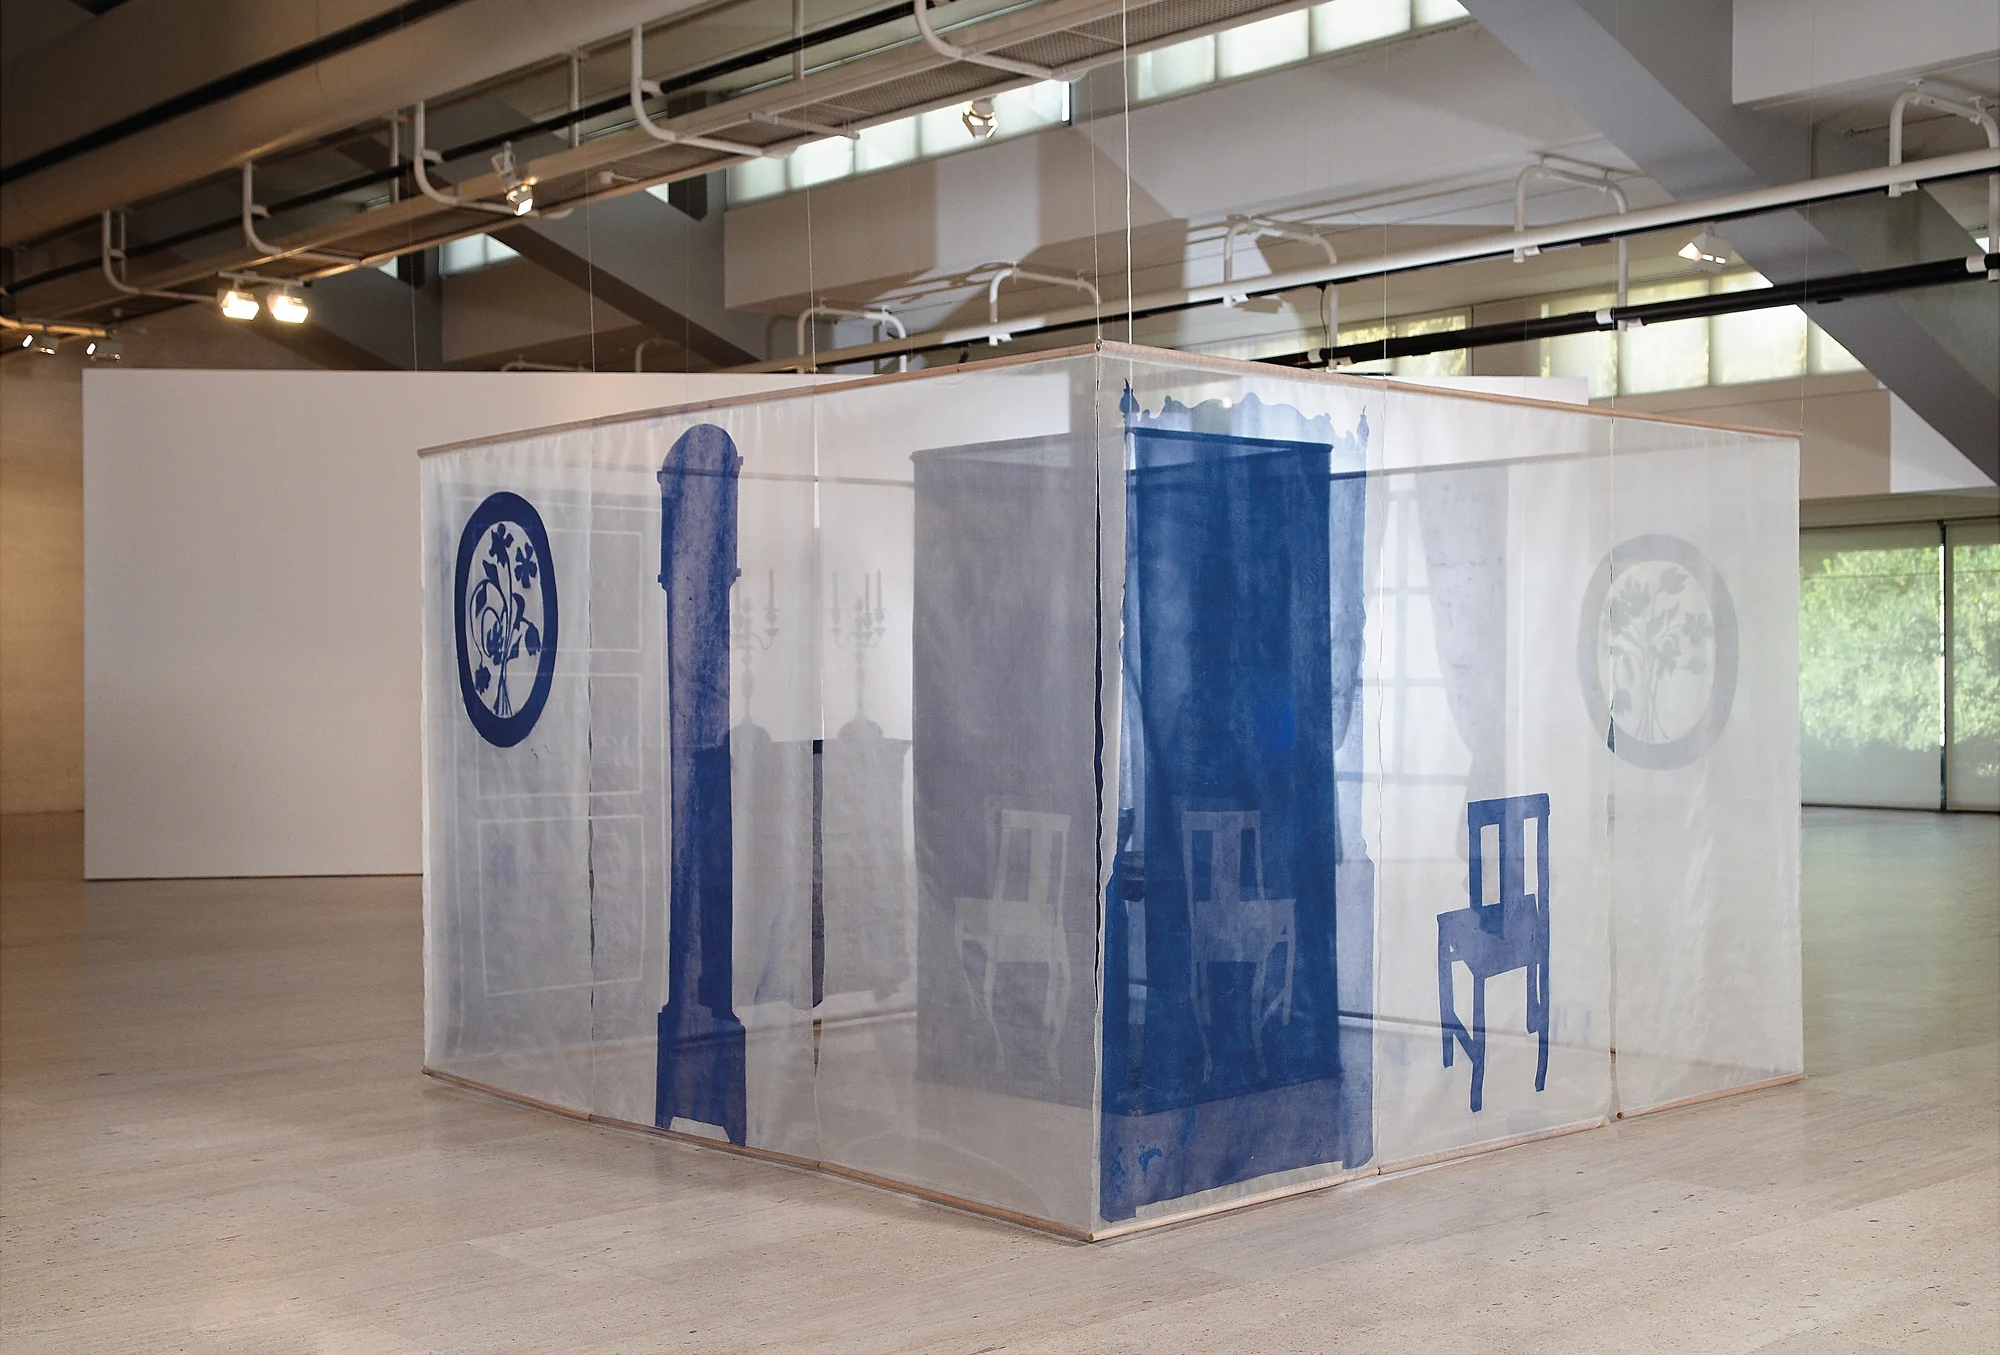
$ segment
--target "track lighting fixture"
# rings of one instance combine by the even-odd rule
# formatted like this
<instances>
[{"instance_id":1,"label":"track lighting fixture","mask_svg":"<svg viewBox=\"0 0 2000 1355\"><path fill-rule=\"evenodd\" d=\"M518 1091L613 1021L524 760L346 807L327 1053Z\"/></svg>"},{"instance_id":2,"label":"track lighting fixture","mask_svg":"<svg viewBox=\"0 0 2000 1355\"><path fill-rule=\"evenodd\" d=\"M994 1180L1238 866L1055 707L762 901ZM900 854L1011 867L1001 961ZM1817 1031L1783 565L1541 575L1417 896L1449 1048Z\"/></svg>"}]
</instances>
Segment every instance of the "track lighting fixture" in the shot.
<instances>
[{"instance_id":1,"label":"track lighting fixture","mask_svg":"<svg viewBox=\"0 0 2000 1355\"><path fill-rule=\"evenodd\" d=\"M501 151L492 157L493 168L505 185L505 198L516 216L526 215L534 210L533 179L523 179L519 176L511 142L503 144Z\"/></svg>"},{"instance_id":2,"label":"track lighting fixture","mask_svg":"<svg viewBox=\"0 0 2000 1355\"><path fill-rule=\"evenodd\" d=\"M273 319L281 323L292 324L303 323L309 316L309 305L295 288L288 286L280 286L267 293L265 301Z\"/></svg>"},{"instance_id":3,"label":"track lighting fixture","mask_svg":"<svg viewBox=\"0 0 2000 1355\"><path fill-rule=\"evenodd\" d=\"M228 319L243 321L253 320L259 313L260 304L255 294L247 288L236 284L231 284L219 291L217 301L221 314Z\"/></svg>"},{"instance_id":4,"label":"track lighting fixture","mask_svg":"<svg viewBox=\"0 0 2000 1355\"><path fill-rule=\"evenodd\" d=\"M61 341L61 337L43 331L35 330L22 333L18 349L52 355L57 351Z\"/></svg>"},{"instance_id":5,"label":"track lighting fixture","mask_svg":"<svg viewBox=\"0 0 2000 1355\"><path fill-rule=\"evenodd\" d=\"M1726 256L1729 246L1713 234L1712 229L1704 227L1695 237L1678 251L1678 256L1693 262L1698 269L1705 272L1716 272L1728 266L1728 260Z\"/></svg>"},{"instance_id":6,"label":"track lighting fixture","mask_svg":"<svg viewBox=\"0 0 2000 1355\"><path fill-rule=\"evenodd\" d=\"M86 344L85 353L90 360L98 362L122 362L123 352L122 342L114 338L105 337L92 339Z\"/></svg>"},{"instance_id":7,"label":"track lighting fixture","mask_svg":"<svg viewBox=\"0 0 2000 1355\"><path fill-rule=\"evenodd\" d=\"M997 131L997 114L991 98L982 97L971 101L961 115L963 124L970 135L976 140L983 140L992 137Z\"/></svg>"}]
</instances>

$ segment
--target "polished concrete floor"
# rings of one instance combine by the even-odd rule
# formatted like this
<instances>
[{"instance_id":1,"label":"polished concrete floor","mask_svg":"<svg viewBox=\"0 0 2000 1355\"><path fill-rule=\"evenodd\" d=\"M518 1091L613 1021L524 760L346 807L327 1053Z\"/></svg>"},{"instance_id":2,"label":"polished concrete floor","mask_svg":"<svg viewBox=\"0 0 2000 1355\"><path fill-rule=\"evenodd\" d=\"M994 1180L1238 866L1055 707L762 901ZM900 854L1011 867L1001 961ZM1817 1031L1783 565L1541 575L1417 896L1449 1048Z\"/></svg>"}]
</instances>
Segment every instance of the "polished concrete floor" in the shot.
<instances>
[{"instance_id":1,"label":"polished concrete floor","mask_svg":"<svg viewBox=\"0 0 2000 1355\"><path fill-rule=\"evenodd\" d=\"M2000 821L1988 817L1809 810L1805 829L1806 1082L1087 1248L846 1183L503 1104L420 1077L419 884L410 878L82 883L74 819L7 822L0 959L0 1344L4 1352L825 1351L1014 1352L1660 1350L1816 1352L2000 1350Z\"/></svg>"}]
</instances>

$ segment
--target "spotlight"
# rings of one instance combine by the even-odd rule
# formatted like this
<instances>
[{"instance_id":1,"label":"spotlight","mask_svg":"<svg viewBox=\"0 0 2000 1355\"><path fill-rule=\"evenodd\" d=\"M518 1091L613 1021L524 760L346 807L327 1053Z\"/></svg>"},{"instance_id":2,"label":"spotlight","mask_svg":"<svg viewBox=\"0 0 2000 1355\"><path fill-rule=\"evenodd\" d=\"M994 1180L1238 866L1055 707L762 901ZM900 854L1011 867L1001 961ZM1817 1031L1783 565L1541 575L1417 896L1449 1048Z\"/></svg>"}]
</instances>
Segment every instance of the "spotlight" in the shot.
<instances>
[{"instance_id":1,"label":"spotlight","mask_svg":"<svg viewBox=\"0 0 2000 1355\"><path fill-rule=\"evenodd\" d=\"M24 334L22 348L47 355L56 354L61 341L60 337L41 331Z\"/></svg>"},{"instance_id":2,"label":"spotlight","mask_svg":"<svg viewBox=\"0 0 2000 1355\"><path fill-rule=\"evenodd\" d=\"M107 338L92 339L86 346L85 355L93 361L118 363L122 362L123 354L122 342L114 338Z\"/></svg>"},{"instance_id":3,"label":"spotlight","mask_svg":"<svg viewBox=\"0 0 2000 1355\"><path fill-rule=\"evenodd\" d=\"M491 158L493 167L506 186L505 198L517 216L526 215L534 210L533 188L533 179L524 180L518 175L516 162L511 143L504 143L500 152Z\"/></svg>"},{"instance_id":4,"label":"spotlight","mask_svg":"<svg viewBox=\"0 0 2000 1355\"><path fill-rule=\"evenodd\" d=\"M260 304L255 294L246 288L233 284L218 292L218 305L222 315L233 320L245 321L253 319L259 314Z\"/></svg>"},{"instance_id":5,"label":"spotlight","mask_svg":"<svg viewBox=\"0 0 2000 1355\"><path fill-rule=\"evenodd\" d=\"M1726 254L1729 246L1706 227L1687 244L1678 251L1678 256L1693 262L1699 271L1716 272L1728 266Z\"/></svg>"},{"instance_id":6,"label":"spotlight","mask_svg":"<svg viewBox=\"0 0 2000 1355\"><path fill-rule=\"evenodd\" d=\"M976 141L992 137L997 131L997 116L992 99L981 97L970 102L962 114L962 121L968 132Z\"/></svg>"},{"instance_id":7,"label":"spotlight","mask_svg":"<svg viewBox=\"0 0 2000 1355\"><path fill-rule=\"evenodd\" d=\"M288 286L272 289L266 296L266 303L273 319L281 323L292 324L303 323L309 316L309 305L296 290Z\"/></svg>"}]
</instances>

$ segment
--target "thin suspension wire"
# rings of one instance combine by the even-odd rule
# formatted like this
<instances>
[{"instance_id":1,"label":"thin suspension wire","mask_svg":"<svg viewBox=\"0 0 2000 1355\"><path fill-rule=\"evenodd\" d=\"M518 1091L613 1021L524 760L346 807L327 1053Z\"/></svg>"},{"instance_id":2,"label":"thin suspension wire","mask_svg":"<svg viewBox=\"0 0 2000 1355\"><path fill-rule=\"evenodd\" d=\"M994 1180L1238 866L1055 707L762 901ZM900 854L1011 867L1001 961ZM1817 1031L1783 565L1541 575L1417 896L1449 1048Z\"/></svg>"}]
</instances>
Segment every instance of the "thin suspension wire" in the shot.
<instances>
[{"instance_id":1,"label":"thin suspension wire","mask_svg":"<svg viewBox=\"0 0 2000 1355\"><path fill-rule=\"evenodd\" d=\"M1125 239L1127 344L1135 342L1133 303L1135 293L1134 280L1131 141L1130 126L1130 66L1127 0L1121 0L1120 17L1121 82L1124 188Z\"/></svg>"}]
</instances>

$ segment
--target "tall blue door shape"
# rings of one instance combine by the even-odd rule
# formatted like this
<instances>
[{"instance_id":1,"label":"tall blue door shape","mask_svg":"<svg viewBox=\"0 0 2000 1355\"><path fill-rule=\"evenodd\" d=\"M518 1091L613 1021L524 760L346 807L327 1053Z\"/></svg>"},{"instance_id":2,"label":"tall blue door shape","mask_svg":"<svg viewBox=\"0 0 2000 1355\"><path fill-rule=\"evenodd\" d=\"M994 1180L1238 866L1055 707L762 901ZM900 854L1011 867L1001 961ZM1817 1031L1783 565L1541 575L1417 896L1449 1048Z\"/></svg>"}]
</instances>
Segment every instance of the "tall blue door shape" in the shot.
<instances>
[{"instance_id":1,"label":"tall blue door shape","mask_svg":"<svg viewBox=\"0 0 2000 1355\"><path fill-rule=\"evenodd\" d=\"M729 592L737 573L737 489L741 459L724 429L701 424L678 438L659 473L662 497L660 582L665 590L671 814L669 999L659 1014L656 1125L669 1128L677 1118L721 1128L735 1145L746 1142L745 1031L732 1005L732 815L729 734L730 701Z\"/></svg>"},{"instance_id":2,"label":"tall blue door shape","mask_svg":"<svg viewBox=\"0 0 2000 1355\"><path fill-rule=\"evenodd\" d=\"M1370 1154L1366 1033L1351 1065L1344 1057L1335 938L1337 843L1334 710L1349 710L1359 674L1353 657L1335 663L1333 605L1359 616L1359 570L1331 557L1332 522L1358 520L1360 478L1332 482L1330 445L1138 426L1130 433L1123 633L1122 761L1126 767L1117 854L1106 915L1100 1208L1105 1219L1130 1218L1141 1206L1308 1165L1363 1162ZM1358 934L1345 940L1366 955L1371 939Z\"/></svg>"}]
</instances>

